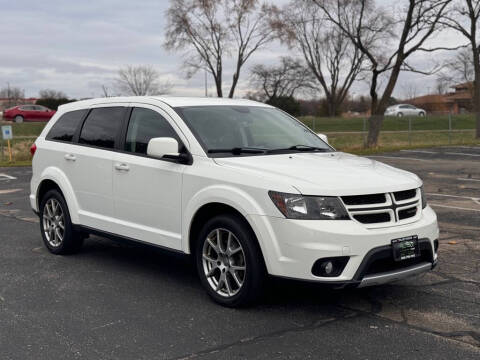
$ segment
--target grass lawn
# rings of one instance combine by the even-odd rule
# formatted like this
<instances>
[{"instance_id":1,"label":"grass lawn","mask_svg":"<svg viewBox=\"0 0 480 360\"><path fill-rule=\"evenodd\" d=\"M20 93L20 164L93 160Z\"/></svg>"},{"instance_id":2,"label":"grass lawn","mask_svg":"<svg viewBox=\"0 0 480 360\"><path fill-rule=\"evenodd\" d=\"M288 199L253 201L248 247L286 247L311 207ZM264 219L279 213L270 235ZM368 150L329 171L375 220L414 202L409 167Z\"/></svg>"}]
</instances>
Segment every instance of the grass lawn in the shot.
<instances>
[{"instance_id":1,"label":"grass lawn","mask_svg":"<svg viewBox=\"0 0 480 360\"><path fill-rule=\"evenodd\" d=\"M45 122L18 123L13 123L9 121L8 122L4 121L0 121L0 125L12 125L12 130L14 137L38 136L41 132L47 123Z\"/></svg>"},{"instance_id":2,"label":"grass lawn","mask_svg":"<svg viewBox=\"0 0 480 360\"><path fill-rule=\"evenodd\" d=\"M382 130L387 131L408 131L410 118L412 131L419 130L449 130L449 115L437 115L433 116L428 116L424 118L420 117L405 117L401 118L395 117L386 117L383 123ZM304 124L318 132L340 132L363 131L364 122L364 118L342 118L338 117L332 118L314 117L308 116L299 118ZM452 115L452 129L475 129L475 119L473 115L469 114L462 114L460 115ZM366 124L368 130L368 122Z\"/></svg>"},{"instance_id":3,"label":"grass lawn","mask_svg":"<svg viewBox=\"0 0 480 360\"><path fill-rule=\"evenodd\" d=\"M381 133L379 141L379 147L375 149L364 149L363 146L365 134L351 132L361 132L363 128L363 118L323 118L303 117L299 119L317 132L327 133L330 142L337 150L359 154L368 154L387 151L394 151L400 149L451 145L480 145L480 141L475 138L475 120L473 115L466 114L452 116L452 129L457 130L448 135L448 116L428 116L424 118L419 117L411 118L412 132L409 137L408 132L399 132L395 133L385 132ZM14 162L9 162L7 149L4 145L3 156L0 151L0 166L23 166L31 164L29 148L47 123L27 123L15 124L2 122L1 124L12 124L14 138L12 145ZM394 118L390 117L385 119L382 130L387 131L408 131L408 118Z\"/></svg>"}]
</instances>

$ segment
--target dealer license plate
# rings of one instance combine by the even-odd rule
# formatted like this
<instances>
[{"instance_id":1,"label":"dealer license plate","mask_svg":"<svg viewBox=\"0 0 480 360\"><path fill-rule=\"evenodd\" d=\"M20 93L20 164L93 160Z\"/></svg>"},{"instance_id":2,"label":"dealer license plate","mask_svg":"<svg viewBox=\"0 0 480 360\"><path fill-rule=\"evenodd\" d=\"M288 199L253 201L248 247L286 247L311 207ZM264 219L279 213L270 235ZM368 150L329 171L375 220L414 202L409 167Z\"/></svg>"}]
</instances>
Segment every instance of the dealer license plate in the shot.
<instances>
[{"instance_id":1,"label":"dealer license plate","mask_svg":"<svg viewBox=\"0 0 480 360\"><path fill-rule=\"evenodd\" d=\"M395 261L401 261L409 259L414 258L420 255L420 251L418 244L418 235L413 235L411 236L395 239L391 241L393 253L393 257Z\"/></svg>"}]
</instances>

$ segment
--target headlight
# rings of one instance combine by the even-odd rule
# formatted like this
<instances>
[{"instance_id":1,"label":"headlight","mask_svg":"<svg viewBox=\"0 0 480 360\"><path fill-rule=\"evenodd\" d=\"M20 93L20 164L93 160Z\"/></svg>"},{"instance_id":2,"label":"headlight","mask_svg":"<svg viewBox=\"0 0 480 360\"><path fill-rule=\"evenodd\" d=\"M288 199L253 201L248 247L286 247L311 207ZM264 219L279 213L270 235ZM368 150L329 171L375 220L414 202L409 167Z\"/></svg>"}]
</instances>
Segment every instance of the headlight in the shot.
<instances>
[{"instance_id":1,"label":"headlight","mask_svg":"<svg viewBox=\"0 0 480 360\"><path fill-rule=\"evenodd\" d=\"M337 197L321 196L303 196L298 194L278 193L280 192L269 191L270 198L282 214L287 218L292 219L315 220L348 220L349 217L343 205Z\"/></svg>"},{"instance_id":2,"label":"headlight","mask_svg":"<svg viewBox=\"0 0 480 360\"><path fill-rule=\"evenodd\" d=\"M422 210L423 209L427 206L427 203L424 190L423 185L420 187L421 195Z\"/></svg>"}]
</instances>

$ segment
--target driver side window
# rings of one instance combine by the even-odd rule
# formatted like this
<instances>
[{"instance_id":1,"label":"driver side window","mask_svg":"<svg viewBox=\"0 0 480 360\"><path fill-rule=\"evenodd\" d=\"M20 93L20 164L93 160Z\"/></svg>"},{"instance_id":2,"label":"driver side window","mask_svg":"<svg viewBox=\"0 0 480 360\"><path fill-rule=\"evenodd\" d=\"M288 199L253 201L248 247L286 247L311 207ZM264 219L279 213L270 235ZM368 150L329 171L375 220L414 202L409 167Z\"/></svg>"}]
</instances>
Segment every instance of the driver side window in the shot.
<instances>
[{"instance_id":1,"label":"driver side window","mask_svg":"<svg viewBox=\"0 0 480 360\"><path fill-rule=\"evenodd\" d=\"M124 148L125 151L138 154L146 155L149 140L153 138L162 137L171 137L177 140L181 147L181 142L175 131L165 118L158 113L152 110L143 108L133 108L128 126Z\"/></svg>"}]
</instances>

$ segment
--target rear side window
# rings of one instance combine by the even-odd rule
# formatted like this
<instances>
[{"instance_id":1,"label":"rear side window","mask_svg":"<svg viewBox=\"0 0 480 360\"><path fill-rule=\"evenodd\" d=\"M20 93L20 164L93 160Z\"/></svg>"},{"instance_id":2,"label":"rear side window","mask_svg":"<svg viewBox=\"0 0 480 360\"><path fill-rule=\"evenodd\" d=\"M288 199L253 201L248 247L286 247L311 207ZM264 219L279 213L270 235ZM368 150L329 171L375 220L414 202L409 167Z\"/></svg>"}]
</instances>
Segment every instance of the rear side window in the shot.
<instances>
[{"instance_id":1,"label":"rear side window","mask_svg":"<svg viewBox=\"0 0 480 360\"><path fill-rule=\"evenodd\" d=\"M58 119L49 132L46 137L47 140L53 140L60 141L71 142L78 126L88 110L80 110L68 112L64 114Z\"/></svg>"},{"instance_id":2,"label":"rear side window","mask_svg":"<svg viewBox=\"0 0 480 360\"><path fill-rule=\"evenodd\" d=\"M180 144L180 141L176 133L172 127L167 121L167 120L158 113L152 110L143 108L135 108L132 112L128 127L124 150L130 152L141 154L146 154L149 140L158 137L174 137Z\"/></svg>"},{"instance_id":3,"label":"rear side window","mask_svg":"<svg viewBox=\"0 0 480 360\"><path fill-rule=\"evenodd\" d=\"M125 109L124 107L104 107L102 108L96 108L91 111L84 123L79 139L79 143L109 149L114 147L115 140L117 133L120 129Z\"/></svg>"}]
</instances>

